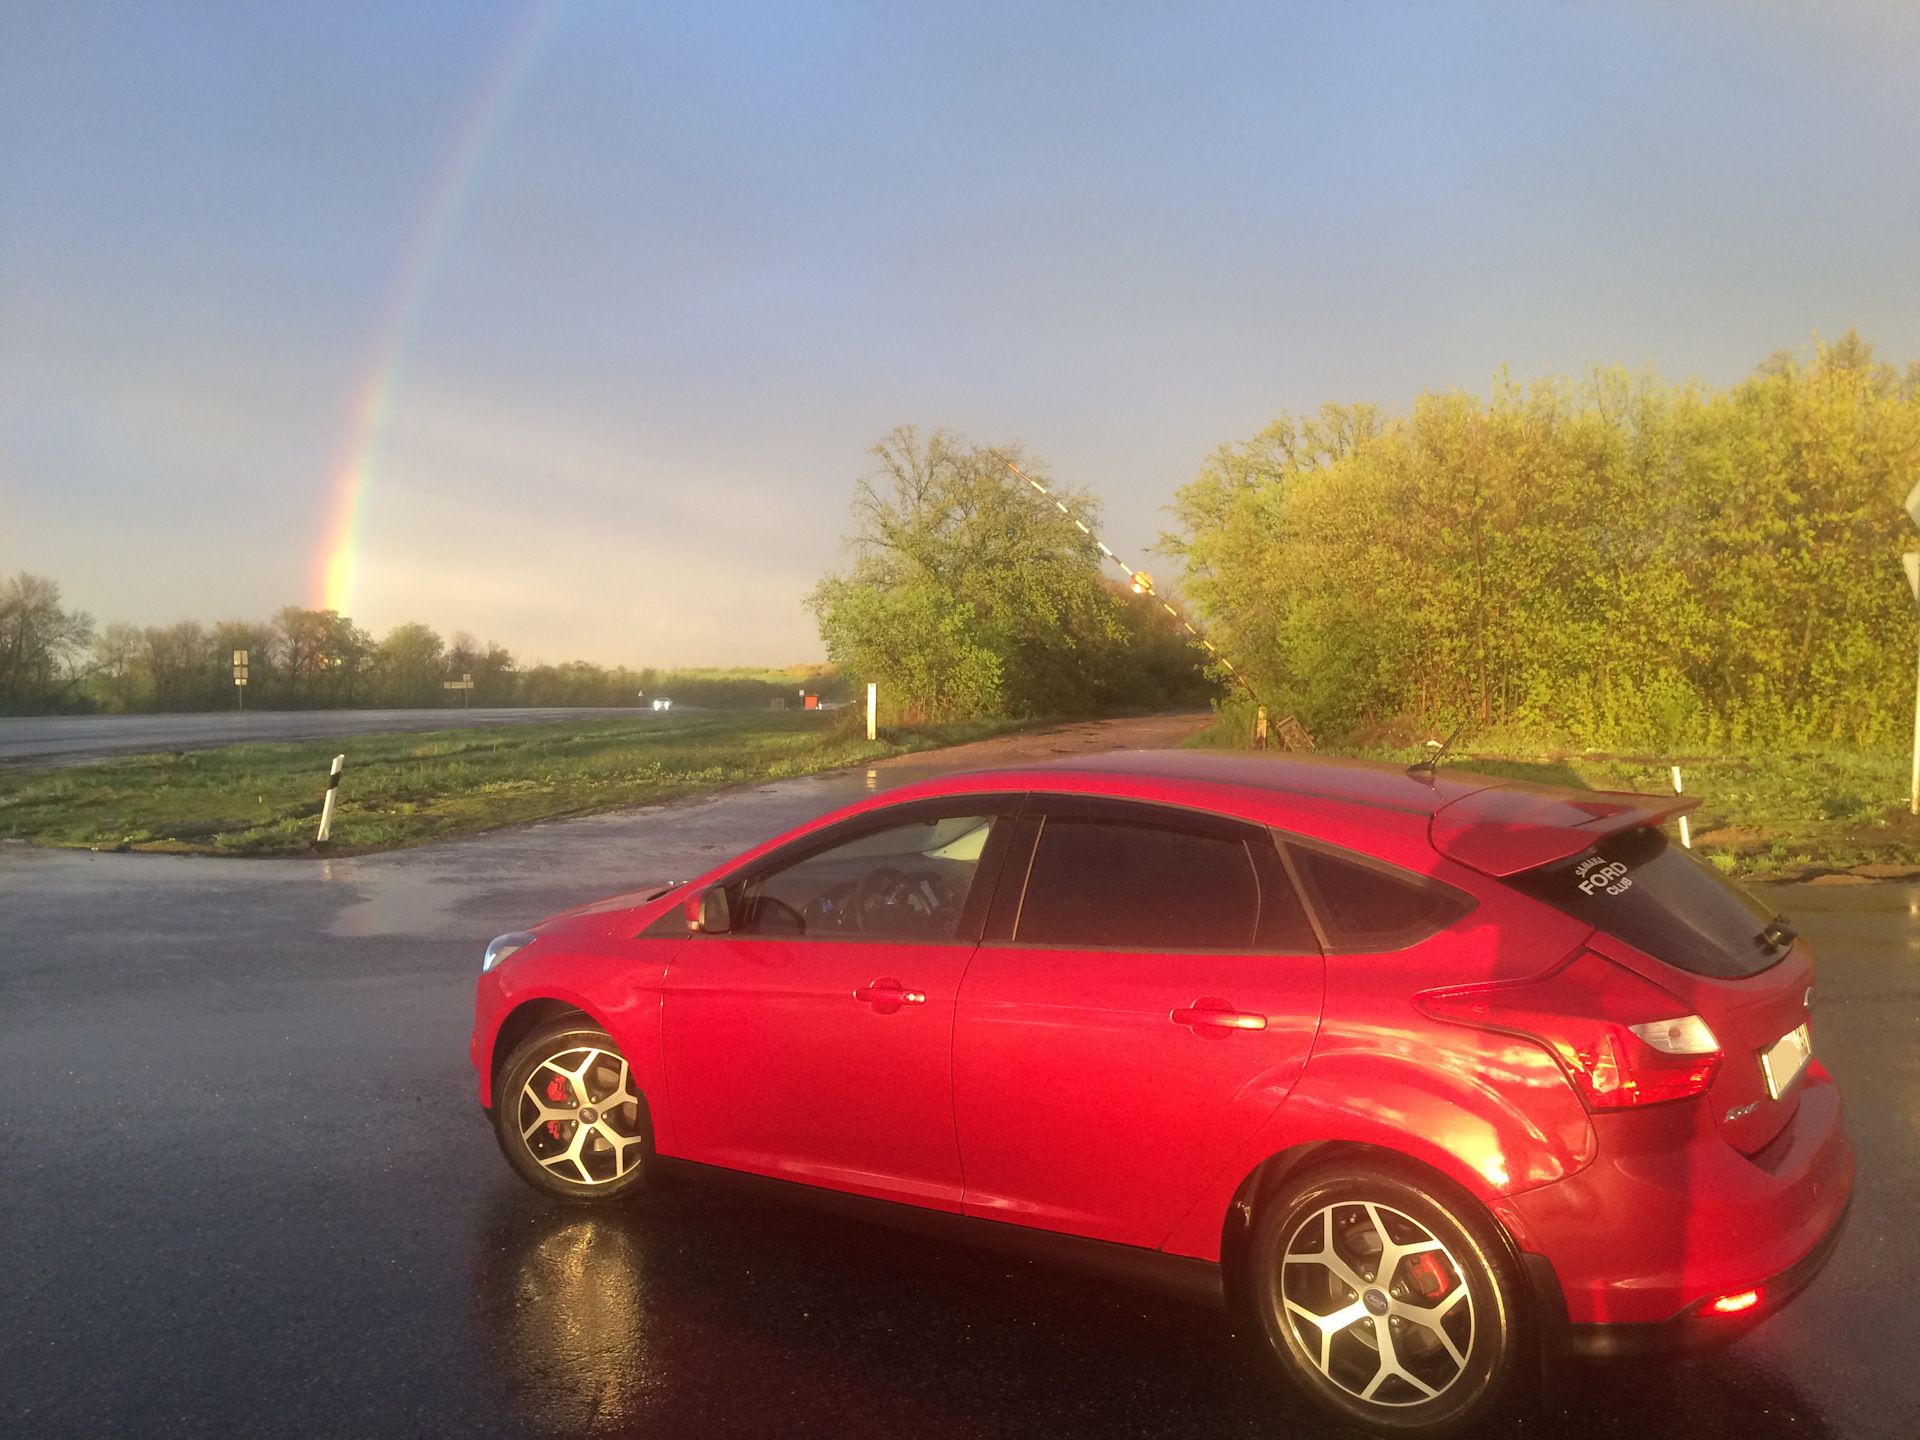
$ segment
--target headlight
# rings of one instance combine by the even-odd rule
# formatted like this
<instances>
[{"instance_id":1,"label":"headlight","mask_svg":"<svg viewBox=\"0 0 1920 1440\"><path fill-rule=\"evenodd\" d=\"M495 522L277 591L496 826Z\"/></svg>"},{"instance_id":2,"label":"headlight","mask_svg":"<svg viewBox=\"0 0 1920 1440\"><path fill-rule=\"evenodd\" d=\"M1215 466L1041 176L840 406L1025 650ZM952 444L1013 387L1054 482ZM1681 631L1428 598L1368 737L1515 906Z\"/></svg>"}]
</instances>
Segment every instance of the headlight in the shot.
<instances>
[{"instance_id":1,"label":"headlight","mask_svg":"<svg viewBox=\"0 0 1920 1440\"><path fill-rule=\"evenodd\" d=\"M534 941L536 937L528 932L512 932L498 936L486 946L481 973L489 972L512 954Z\"/></svg>"}]
</instances>

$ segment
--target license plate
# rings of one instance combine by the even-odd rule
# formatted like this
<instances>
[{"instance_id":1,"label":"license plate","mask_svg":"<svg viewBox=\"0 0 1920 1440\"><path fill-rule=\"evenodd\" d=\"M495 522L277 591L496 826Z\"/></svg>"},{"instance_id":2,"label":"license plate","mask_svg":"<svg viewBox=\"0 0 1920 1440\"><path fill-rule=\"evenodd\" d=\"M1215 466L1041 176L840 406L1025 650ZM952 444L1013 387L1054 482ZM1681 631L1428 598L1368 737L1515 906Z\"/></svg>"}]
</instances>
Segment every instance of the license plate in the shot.
<instances>
[{"instance_id":1,"label":"license plate","mask_svg":"<svg viewBox=\"0 0 1920 1440\"><path fill-rule=\"evenodd\" d=\"M1760 1058L1770 1097L1779 1100L1803 1070L1811 1054L1808 1025L1804 1022L1761 1052Z\"/></svg>"}]
</instances>

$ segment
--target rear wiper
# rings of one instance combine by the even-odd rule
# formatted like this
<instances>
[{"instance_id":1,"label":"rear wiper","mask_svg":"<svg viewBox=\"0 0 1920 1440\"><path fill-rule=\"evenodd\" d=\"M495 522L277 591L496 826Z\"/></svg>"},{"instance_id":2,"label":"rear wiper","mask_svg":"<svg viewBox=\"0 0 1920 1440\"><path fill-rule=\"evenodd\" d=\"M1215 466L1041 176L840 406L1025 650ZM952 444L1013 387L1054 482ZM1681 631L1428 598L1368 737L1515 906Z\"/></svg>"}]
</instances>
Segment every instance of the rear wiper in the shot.
<instances>
[{"instance_id":1,"label":"rear wiper","mask_svg":"<svg viewBox=\"0 0 1920 1440\"><path fill-rule=\"evenodd\" d=\"M1763 943L1772 948L1783 948L1790 945L1797 937L1797 931L1785 915L1778 915L1763 929L1759 937Z\"/></svg>"}]
</instances>

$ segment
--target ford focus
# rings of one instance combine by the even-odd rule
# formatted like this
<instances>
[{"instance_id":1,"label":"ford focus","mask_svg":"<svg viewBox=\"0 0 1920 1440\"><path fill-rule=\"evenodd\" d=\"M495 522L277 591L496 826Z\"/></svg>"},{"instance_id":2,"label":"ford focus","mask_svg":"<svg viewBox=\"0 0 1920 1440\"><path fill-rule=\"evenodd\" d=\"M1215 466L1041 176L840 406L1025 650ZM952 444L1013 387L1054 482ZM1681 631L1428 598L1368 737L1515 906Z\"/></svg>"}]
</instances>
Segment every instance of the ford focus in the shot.
<instances>
[{"instance_id":1,"label":"ford focus","mask_svg":"<svg viewBox=\"0 0 1920 1440\"><path fill-rule=\"evenodd\" d=\"M1663 827L1689 800L1549 788L1443 769L1181 752L1123 753L942 778L874 797L776 838L696 879L613 897L494 940L484 958L471 1049L483 1103L510 1166L556 1200L615 1201L666 1175L751 1184L1201 1298L1248 1319L1305 1400L1381 1434L1440 1436L1472 1427L1544 1358L1625 1355L1723 1343L1779 1309L1813 1277L1838 1239L1854 1166L1835 1085L1812 1051L1813 958L1787 921L1670 841Z\"/></svg>"}]
</instances>

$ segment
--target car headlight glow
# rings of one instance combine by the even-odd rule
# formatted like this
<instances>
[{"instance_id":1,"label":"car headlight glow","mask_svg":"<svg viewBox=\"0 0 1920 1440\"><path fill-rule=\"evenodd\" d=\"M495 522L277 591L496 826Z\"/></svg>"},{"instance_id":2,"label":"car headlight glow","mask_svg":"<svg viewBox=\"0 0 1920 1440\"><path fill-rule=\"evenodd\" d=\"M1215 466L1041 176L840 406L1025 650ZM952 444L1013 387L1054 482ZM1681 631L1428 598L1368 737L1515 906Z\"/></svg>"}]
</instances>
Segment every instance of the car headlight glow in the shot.
<instances>
[{"instance_id":1,"label":"car headlight glow","mask_svg":"<svg viewBox=\"0 0 1920 1440\"><path fill-rule=\"evenodd\" d=\"M536 937L528 932L512 932L498 936L486 946L482 967L482 974L489 972L515 952L533 942Z\"/></svg>"}]
</instances>

